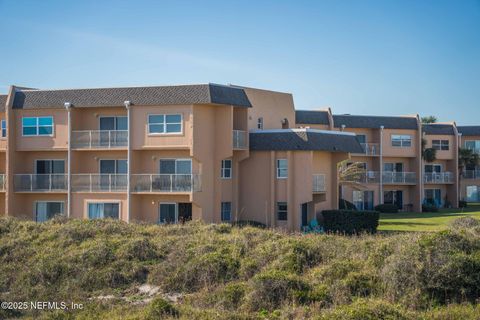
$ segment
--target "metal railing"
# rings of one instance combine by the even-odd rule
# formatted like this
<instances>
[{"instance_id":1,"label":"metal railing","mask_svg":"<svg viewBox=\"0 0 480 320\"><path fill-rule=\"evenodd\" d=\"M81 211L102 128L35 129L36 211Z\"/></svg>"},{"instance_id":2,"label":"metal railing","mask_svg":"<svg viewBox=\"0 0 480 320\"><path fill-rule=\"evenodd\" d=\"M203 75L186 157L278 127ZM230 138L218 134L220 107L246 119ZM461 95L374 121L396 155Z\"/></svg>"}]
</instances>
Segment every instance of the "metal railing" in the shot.
<instances>
[{"instance_id":1,"label":"metal railing","mask_svg":"<svg viewBox=\"0 0 480 320\"><path fill-rule=\"evenodd\" d=\"M66 174L14 174L14 190L18 192L44 192L59 191L63 191L67 190L68 178Z\"/></svg>"},{"instance_id":2,"label":"metal railing","mask_svg":"<svg viewBox=\"0 0 480 320\"><path fill-rule=\"evenodd\" d=\"M73 192L112 192L127 191L127 183L128 179L127 174L72 174L72 183L71 187Z\"/></svg>"},{"instance_id":3,"label":"metal railing","mask_svg":"<svg viewBox=\"0 0 480 320\"><path fill-rule=\"evenodd\" d=\"M325 174L315 174L313 175L313 179L312 188L313 192L325 192L326 190L326 178Z\"/></svg>"},{"instance_id":4,"label":"metal railing","mask_svg":"<svg viewBox=\"0 0 480 320\"><path fill-rule=\"evenodd\" d=\"M81 149L104 148L112 148L127 147L128 143L128 130L87 130L83 131L72 131L71 142L73 148Z\"/></svg>"},{"instance_id":5,"label":"metal railing","mask_svg":"<svg viewBox=\"0 0 480 320\"><path fill-rule=\"evenodd\" d=\"M201 180L199 174L133 174L131 177L131 192L158 192L162 193L187 192L196 192L201 191Z\"/></svg>"},{"instance_id":6,"label":"metal railing","mask_svg":"<svg viewBox=\"0 0 480 320\"><path fill-rule=\"evenodd\" d=\"M248 135L247 131L237 130L233 130L233 149L247 149L248 147Z\"/></svg>"},{"instance_id":7,"label":"metal railing","mask_svg":"<svg viewBox=\"0 0 480 320\"><path fill-rule=\"evenodd\" d=\"M343 181L348 182L367 183L365 184L372 183L379 183L379 176L380 176L378 171L365 171L365 172L350 174L352 175L346 176L343 180Z\"/></svg>"},{"instance_id":8,"label":"metal railing","mask_svg":"<svg viewBox=\"0 0 480 320\"><path fill-rule=\"evenodd\" d=\"M480 179L480 170L467 170L463 172L462 177L465 179Z\"/></svg>"},{"instance_id":9,"label":"metal railing","mask_svg":"<svg viewBox=\"0 0 480 320\"><path fill-rule=\"evenodd\" d=\"M359 154L373 156L379 155L380 153L380 145L377 143L360 143L364 151L363 153L357 153Z\"/></svg>"},{"instance_id":10,"label":"metal railing","mask_svg":"<svg viewBox=\"0 0 480 320\"><path fill-rule=\"evenodd\" d=\"M6 185L5 174L0 174L0 191L5 191L6 189Z\"/></svg>"},{"instance_id":11,"label":"metal railing","mask_svg":"<svg viewBox=\"0 0 480 320\"><path fill-rule=\"evenodd\" d=\"M436 172L432 173L424 173L424 183L440 184L453 183L454 181L454 176L452 172Z\"/></svg>"},{"instance_id":12,"label":"metal railing","mask_svg":"<svg viewBox=\"0 0 480 320\"><path fill-rule=\"evenodd\" d=\"M386 171L388 172L383 172L382 178L383 182L383 184L415 184L416 182L416 173L414 172L390 172Z\"/></svg>"}]
</instances>

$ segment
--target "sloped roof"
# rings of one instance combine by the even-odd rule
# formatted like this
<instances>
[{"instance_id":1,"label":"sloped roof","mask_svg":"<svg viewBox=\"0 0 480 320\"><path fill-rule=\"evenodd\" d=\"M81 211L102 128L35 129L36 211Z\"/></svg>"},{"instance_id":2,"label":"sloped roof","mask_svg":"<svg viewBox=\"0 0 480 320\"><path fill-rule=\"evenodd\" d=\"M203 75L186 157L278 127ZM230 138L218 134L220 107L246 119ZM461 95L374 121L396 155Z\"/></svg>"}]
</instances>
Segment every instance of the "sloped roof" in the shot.
<instances>
[{"instance_id":1,"label":"sloped roof","mask_svg":"<svg viewBox=\"0 0 480 320\"><path fill-rule=\"evenodd\" d=\"M126 100L130 101L133 105L143 105L147 106L156 105L203 104L222 104L231 105L239 107L251 107L251 103L243 89L228 86L213 84L202 84L198 85L163 86L145 87L102 88L82 89L52 90L17 90L12 108L34 109L32 108L63 108L65 102L70 102L75 107L94 107L123 106Z\"/></svg>"},{"instance_id":2,"label":"sloped roof","mask_svg":"<svg viewBox=\"0 0 480 320\"><path fill-rule=\"evenodd\" d=\"M422 126L423 132L428 135L455 135L455 132L452 124L423 124Z\"/></svg>"},{"instance_id":3,"label":"sloped roof","mask_svg":"<svg viewBox=\"0 0 480 320\"><path fill-rule=\"evenodd\" d=\"M480 126L457 126L458 131L464 136L480 136Z\"/></svg>"},{"instance_id":4,"label":"sloped roof","mask_svg":"<svg viewBox=\"0 0 480 320\"><path fill-rule=\"evenodd\" d=\"M2 112L6 111L5 110L7 99L7 95L0 95L0 111Z\"/></svg>"},{"instance_id":5,"label":"sloped roof","mask_svg":"<svg viewBox=\"0 0 480 320\"><path fill-rule=\"evenodd\" d=\"M318 110L297 110L295 113L296 121L295 119L296 124L321 124L328 125L329 123L328 111Z\"/></svg>"},{"instance_id":6,"label":"sloped roof","mask_svg":"<svg viewBox=\"0 0 480 320\"><path fill-rule=\"evenodd\" d=\"M383 126L387 129L417 129L417 119L414 117L388 116L375 116L353 115L333 115L334 123L334 127L341 128L343 124L348 128L366 128L377 129Z\"/></svg>"},{"instance_id":7,"label":"sloped roof","mask_svg":"<svg viewBox=\"0 0 480 320\"><path fill-rule=\"evenodd\" d=\"M354 134L335 131L329 131L310 129L280 129L276 130L259 130L250 133L249 138L250 150L306 150L334 152L363 153L363 149L356 138Z\"/></svg>"}]
</instances>

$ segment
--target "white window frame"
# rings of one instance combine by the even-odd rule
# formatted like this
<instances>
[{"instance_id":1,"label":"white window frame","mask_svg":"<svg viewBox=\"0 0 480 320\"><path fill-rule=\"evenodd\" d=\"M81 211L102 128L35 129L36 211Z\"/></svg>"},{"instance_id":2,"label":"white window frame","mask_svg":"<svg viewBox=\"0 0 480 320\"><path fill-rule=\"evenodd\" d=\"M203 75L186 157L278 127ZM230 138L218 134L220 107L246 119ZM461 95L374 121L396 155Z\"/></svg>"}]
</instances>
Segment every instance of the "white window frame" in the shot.
<instances>
[{"instance_id":1,"label":"white window frame","mask_svg":"<svg viewBox=\"0 0 480 320\"><path fill-rule=\"evenodd\" d=\"M232 220L232 202L230 201L222 201L221 204L221 221L224 222L231 222ZM224 204L230 204L230 209L228 213L229 215L229 219L224 219L224 213L228 212L224 210Z\"/></svg>"},{"instance_id":2,"label":"white window frame","mask_svg":"<svg viewBox=\"0 0 480 320\"><path fill-rule=\"evenodd\" d=\"M39 201L35 201L33 205L33 209L34 221L38 223L37 218L37 204L40 203L61 203L62 205L62 213L59 215L64 215L65 213L65 201L60 200L56 201L54 200L50 200L46 201L38 200ZM45 220L40 222L45 222L49 220L49 219Z\"/></svg>"},{"instance_id":3,"label":"white window frame","mask_svg":"<svg viewBox=\"0 0 480 320\"><path fill-rule=\"evenodd\" d=\"M288 177L288 159L282 158L276 160L276 175L277 179L287 179ZM284 160L286 164L286 168L282 168L280 167L280 163L283 162ZM281 172L284 171L287 173L284 175L282 175Z\"/></svg>"},{"instance_id":4,"label":"white window frame","mask_svg":"<svg viewBox=\"0 0 480 320\"><path fill-rule=\"evenodd\" d=\"M162 204L171 205L175 205L175 219L174 224L177 224L178 222L178 203L176 202L158 202L158 220L157 224L165 224L160 221L161 210L161 206Z\"/></svg>"},{"instance_id":5,"label":"white window frame","mask_svg":"<svg viewBox=\"0 0 480 320\"><path fill-rule=\"evenodd\" d=\"M190 161L190 173L192 176L193 172L192 173L193 166L193 162L191 158L160 158L158 161L158 174L166 174L170 175L172 174L165 173L161 173L160 171L161 165L161 161L169 160L171 161L175 161L175 173L172 175L176 175L180 173L177 173L177 161ZM183 172L182 175L184 175Z\"/></svg>"},{"instance_id":6,"label":"white window frame","mask_svg":"<svg viewBox=\"0 0 480 320\"><path fill-rule=\"evenodd\" d=\"M232 159L223 159L225 160L221 160L221 179L232 179L233 174L233 169L232 165L233 165ZM226 161L230 162L230 168L226 168L225 165ZM226 174L228 171L228 177Z\"/></svg>"},{"instance_id":7,"label":"white window frame","mask_svg":"<svg viewBox=\"0 0 480 320\"><path fill-rule=\"evenodd\" d=\"M1 131L0 136L1 139L6 139L7 135L7 124L6 119L2 119L0 122L1 123L0 128ZM3 133L4 129L5 131L5 136ZM22 128L22 134L23 132L23 126Z\"/></svg>"},{"instance_id":8,"label":"white window frame","mask_svg":"<svg viewBox=\"0 0 480 320\"><path fill-rule=\"evenodd\" d=\"M55 134L55 126L54 117L52 116L22 116L21 121L22 137L53 137ZM52 133L48 135L44 134L39 134L39 130L40 126L39 123L41 118L51 118L52 120L52 126L51 124L52 129ZM35 118L36 120L36 125L34 126L24 126L22 121L26 118ZM35 128L36 128L36 134L29 135L25 135L24 132L24 127ZM42 125L41 127L49 127L51 126L46 126Z\"/></svg>"},{"instance_id":9,"label":"white window frame","mask_svg":"<svg viewBox=\"0 0 480 320\"><path fill-rule=\"evenodd\" d=\"M450 144L448 139L432 139L432 148L438 151L449 151L450 149ZM434 144L434 141L439 141L439 144ZM446 145L447 149L443 149ZM447 142L446 143L446 144L443 143Z\"/></svg>"},{"instance_id":10,"label":"white window frame","mask_svg":"<svg viewBox=\"0 0 480 320\"><path fill-rule=\"evenodd\" d=\"M279 201L277 202L276 203L276 220L279 221L288 221L288 202L284 201ZM286 215L286 219L279 219L279 213L281 212L285 212ZM281 210L279 209L280 205L284 205L286 206L286 210Z\"/></svg>"},{"instance_id":11,"label":"white window frame","mask_svg":"<svg viewBox=\"0 0 480 320\"><path fill-rule=\"evenodd\" d=\"M402 134L392 134L391 137L391 146L395 148L409 148L413 146L413 142L412 135ZM395 146L393 143L394 140L400 140L400 144L399 146ZM405 145L406 141L410 141L409 145Z\"/></svg>"},{"instance_id":12,"label":"white window frame","mask_svg":"<svg viewBox=\"0 0 480 320\"><path fill-rule=\"evenodd\" d=\"M181 113L164 113L162 114L148 114L147 117L147 131L148 135L154 136L163 135L182 135L183 133L183 114ZM180 124L180 131L178 132L167 132L167 126L166 117L169 115L175 115L180 116L180 122L170 123L171 124ZM154 125L158 125L162 124L163 126L163 132L151 132L150 129L150 124L149 120L151 116L161 116L165 117L163 123L153 123Z\"/></svg>"},{"instance_id":13,"label":"white window frame","mask_svg":"<svg viewBox=\"0 0 480 320\"><path fill-rule=\"evenodd\" d=\"M86 219L88 220L92 220L89 216L89 204L118 204L119 209L119 213L118 220L122 220L122 202L118 200L107 200L109 201L101 200L87 200L86 203ZM99 219L105 219L104 215L103 217Z\"/></svg>"},{"instance_id":14,"label":"white window frame","mask_svg":"<svg viewBox=\"0 0 480 320\"><path fill-rule=\"evenodd\" d=\"M262 130L264 129L264 124L263 117L259 117L257 120L257 129Z\"/></svg>"}]
</instances>

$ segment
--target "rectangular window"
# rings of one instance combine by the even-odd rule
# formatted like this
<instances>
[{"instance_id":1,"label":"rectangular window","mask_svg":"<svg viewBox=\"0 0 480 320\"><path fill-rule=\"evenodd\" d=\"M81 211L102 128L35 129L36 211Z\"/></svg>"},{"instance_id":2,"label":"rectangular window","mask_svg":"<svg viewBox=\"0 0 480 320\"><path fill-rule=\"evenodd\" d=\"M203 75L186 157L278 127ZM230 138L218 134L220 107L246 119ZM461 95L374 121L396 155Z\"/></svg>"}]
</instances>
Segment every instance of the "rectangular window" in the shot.
<instances>
[{"instance_id":1,"label":"rectangular window","mask_svg":"<svg viewBox=\"0 0 480 320\"><path fill-rule=\"evenodd\" d=\"M119 219L119 203L110 203L104 202L106 203L88 203L88 218L91 219L101 219L106 218Z\"/></svg>"},{"instance_id":2,"label":"rectangular window","mask_svg":"<svg viewBox=\"0 0 480 320\"><path fill-rule=\"evenodd\" d=\"M114 130L124 131L128 130L128 121L126 116L104 116L100 117L100 130L103 131L116 131Z\"/></svg>"},{"instance_id":3,"label":"rectangular window","mask_svg":"<svg viewBox=\"0 0 480 320\"><path fill-rule=\"evenodd\" d=\"M282 221L287 221L287 219L288 213L287 215L288 210L287 206L287 202L277 202L277 220Z\"/></svg>"},{"instance_id":4,"label":"rectangular window","mask_svg":"<svg viewBox=\"0 0 480 320\"><path fill-rule=\"evenodd\" d=\"M177 204L175 203L160 203L159 208L159 224L177 223L178 219L178 215Z\"/></svg>"},{"instance_id":5,"label":"rectangular window","mask_svg":"<svg viewBox=\"0 0 480 320\"><path fill-rule=\"evenodd\" d=\"M439 207L443 204L442 203L441 189L425 189L425 202L432 205Z\"/></svg>"},{"instance_id":6,"label":"rectangular window","mask_svg":"<svg viewBox=\"0 0 480 320\"><path fill-rule=\"evenodd\" d=\"M222 202L221 205L221 220L224 221L231 221L231 202Z\"/></svg>"},{"instance_id":7,"label":"rectangular window","mask_svg":"<svg viewBox=\"0 0 480 320\"><path fill-rule=\"evenodd\" d=\"M192 164L191 159L160 159L160 168L159 173L162 174L170 174L175 175L173 174L184 175L190 175L192 170Z\"/></svg>"},{"instance_id":8,"label":"rectangular window","mask_svg":"<svg viewBox=\"0 0 480 320\"><path fill-rule=\"evenodd\" d=\"M411 147L412 145L412 139L411 135L392 135L391 138L391 143L393 147Z\"/></svg>"},{"instance_id":9,"label":"rectangular window","mask_svg":"<svg viewBox=\"0 0 480 320\"><path fill-rule=\"evenodd\" d=\"M221 178L224 179L231 179L232 175L232 160L228 159L226 160L222 160L221 163Z\"/></svg>"},{"instance_id":10,"label":"rectangular window","mask_svg":"<svg viewBox=\"0 0 480 320\"><path fill-rule=\"evenodd\" d=\"M163 134L182 133L182 114L160 114L158 115L148 115L148 130L149 134Z\"/></svg>"},{"instance_id":11,"label":"rectangular window","mask_svg":"<svg viewBox=\"0 0 480 320\"><path fill-rule=\"evenodd\" d=\"M373 210L374 208L374 191L360 191L354 190L353 193L353 202L357 210Z\"/></svg>"},{"instance_id":12,"label":"rectangular window","mask_svg":"<svg viewBox=\"0 0 480 320\"><path fill-rule=\"evenodd\" d=\"M440 150L447 151L449 150L449 140L432 140L432 148L436 150Z\"/></svg>"},{"instance_id":13,"label":"rectangular window","mask_svg":"<svg viewBox=\"0 0 480 320\"><path fill-rule=\"evenodd\" d=\"M35 163L35 173L38 174L64 174L65 172L65 160L36 160Z\"/></svg>"},{"instance_id":14,"label":"rectangular window","mask_svg":"<svg viewBox=\"0 0 480 320\"><path fill-rule=\"evenodd\" d=\"M35 203L35 218L36 222L43 222L48 220L58 215L62 215L64 212L64 203L62 202L53 202L39 201Z\"/></svg>"},{"instance_id":15,"label":"rectangular window","mask_svg":"<svg viewBox=\"0 0 480 320\"><path fill-rule=\"evenodd\" d=\"M257 129L262 130L263 130L264 125L263 124L263 117L259 117L257 121Z\"/></svg>"},{"instance_id":16,"label":"rectangular window","mask_svg":"<svg viewBox=\"0 0 480 320\"><path fill-rule=\"evenodd\" d=\"M396 205L398 209L403 209L403 191L399 190L395 191L385 191L384 194L384 204L392 204Z\"/></svg>"},{"instance_id":17,"label":"rectangular window","mask_svg":"<svg viewBox=\"0 0 480 320\"><path fill-rule=\"evenodd\" d=\"M387 172L403 172L403 163L384 163L384 171Z\"/></svg>"},{"instance_id":18,"label":"rectangular window","mask_svg":"<svg viewBox=\"0 0 480 320\"><path fill-rule=\"evenodd\" d=\"M1 137L4 138L6 137L6 120L1 120Z\"/></svg>"},{"instance_id":19,"label":"rectangular window","mask_svg":"<svg viewBox=\"0 0 480 320\"><path fill-rule=\"evenodd\" d=\"M465 141L465 148L472 150L476 153L480 153L480 140L467 140L469 141Z\"/></svg>"},{"instance_id":20,"label":"rectangular window","mask_svg":"<svg viewBox=\"0 0 480 320\"><path fill-rule=\"evenodd\" d=\"M53 117L49 116L45 117L22 117L22 132L23 136L49 136L53 135L53 127L54 123L53 121Z\"/></svg>"},{"instance_id":21,"label":"rectangular window","mask_svg":"<svg viewBox=\"0 0 480 320\"><path fill-rule=\"evenodd\" d=\"M286 179L288 176L288 164L287 159L277 159L277 178L280 179Z\"/></svg>"},{"instance_id":22,"label":"rectangular window","mask_svg":"<svg viewBox=\"0 0 480 320\"><path fill-rule=\"evenodd\" d=\"M438 164L434 164L430 165L425 165L424 167L425 173L438 173L442 172L442 165Z\"/></svg>"},{"instance_id":23,"label":"rectangular window","mask_svg":"<svg viewBox=\"0 0 480 320\"><path fill-rule=\"evenodd\" d=\"M364 144L366 143L366 135L361 134L357 134L356 137L359 143Z\"/></svg>"}]
</instances>

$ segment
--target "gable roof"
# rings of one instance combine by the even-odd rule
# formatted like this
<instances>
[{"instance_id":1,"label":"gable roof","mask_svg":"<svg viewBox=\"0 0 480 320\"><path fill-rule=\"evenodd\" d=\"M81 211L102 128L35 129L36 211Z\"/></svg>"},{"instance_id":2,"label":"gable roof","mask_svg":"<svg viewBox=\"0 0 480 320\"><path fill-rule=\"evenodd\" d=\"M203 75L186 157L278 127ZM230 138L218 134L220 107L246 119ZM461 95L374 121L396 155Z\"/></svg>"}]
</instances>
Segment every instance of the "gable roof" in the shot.
<instances>
[{"instance_id":1,"label":"gable roof","mask_svg":"<svg viewBox=\"0 0 480 320\"><path fill-rule=\"evenodd\" d=\"M295 111L296 124L318 124L329 125L329 121L328 112L323 110L299 110Z\"/></svg>"},{"instance_id":2,"label":"gable roof","mask_svg":"<svg viewBox=\"0 0 480 320\"><path fill-rule=\"evenodd\" d=\"M279 129L275 130L260 130L251 132L249 138L250 150L304 150L353 153L363 153L363 150L357 139L355 134L333 131L329 131L310 129Z\"/></svg>"},{"instance_id":3,"label":"gable roof","mask_svg":"<svg viewBox=\"0 0 480 320\"><path fill-rule=\"evenodd\" d=\"M7 95L0 95L0 111L2 112L6 111L5 110L7 99Z\"/></svg>"},{"instance_id":4,"label":"gable roof","mask_svg":"<svg viewBox=\"0 0 480 320\"><path fill-rule=\"evenodd\" d=\"M480 136L480 126L457 126L458 131L464 136Z\"/></svg>"},{"instance_id":5,"label":"gable roof","mask_svg":"<svg viewBox=\"0 0 480 320\"><path fill-rule=\"evenodd\" d=\"M417 119L414 117L390 116L375 116L353 115L333 115L334 123L334 127L341 128L343 124L348 128L365 128L378 129L382 126L387 129L417 129Z\"/></svg>"},{"instance_id":6,"label":"gable roof","mask_svg":"<svg viewBox=\"0 0 480 320\"><path fill-rule=\"evenodd\" d=\"M65 102L69 102L75 107L96 107L123 106L126 100L130 101L133 105L164 105L195 104L218 104L231 105L239 107L250 107L252 106L246 94L243 89L228 86L213 84L201 84L197 85L163 86L145 87L102 88L82 89L52 90L18 90L15 94L13 108L21 109L52 108L63 108Z\"/></svg>"},{"instance_id":7,"label":"gable roof","mask_svg":"<svg viewBox=\"0 0 480 320\"><path fill-rule=\"evenodd\" d=\"M454 128L452 124L422 124L422 128L426 135L455 135L455 133Z\"/></svg>"}]
</instances>

